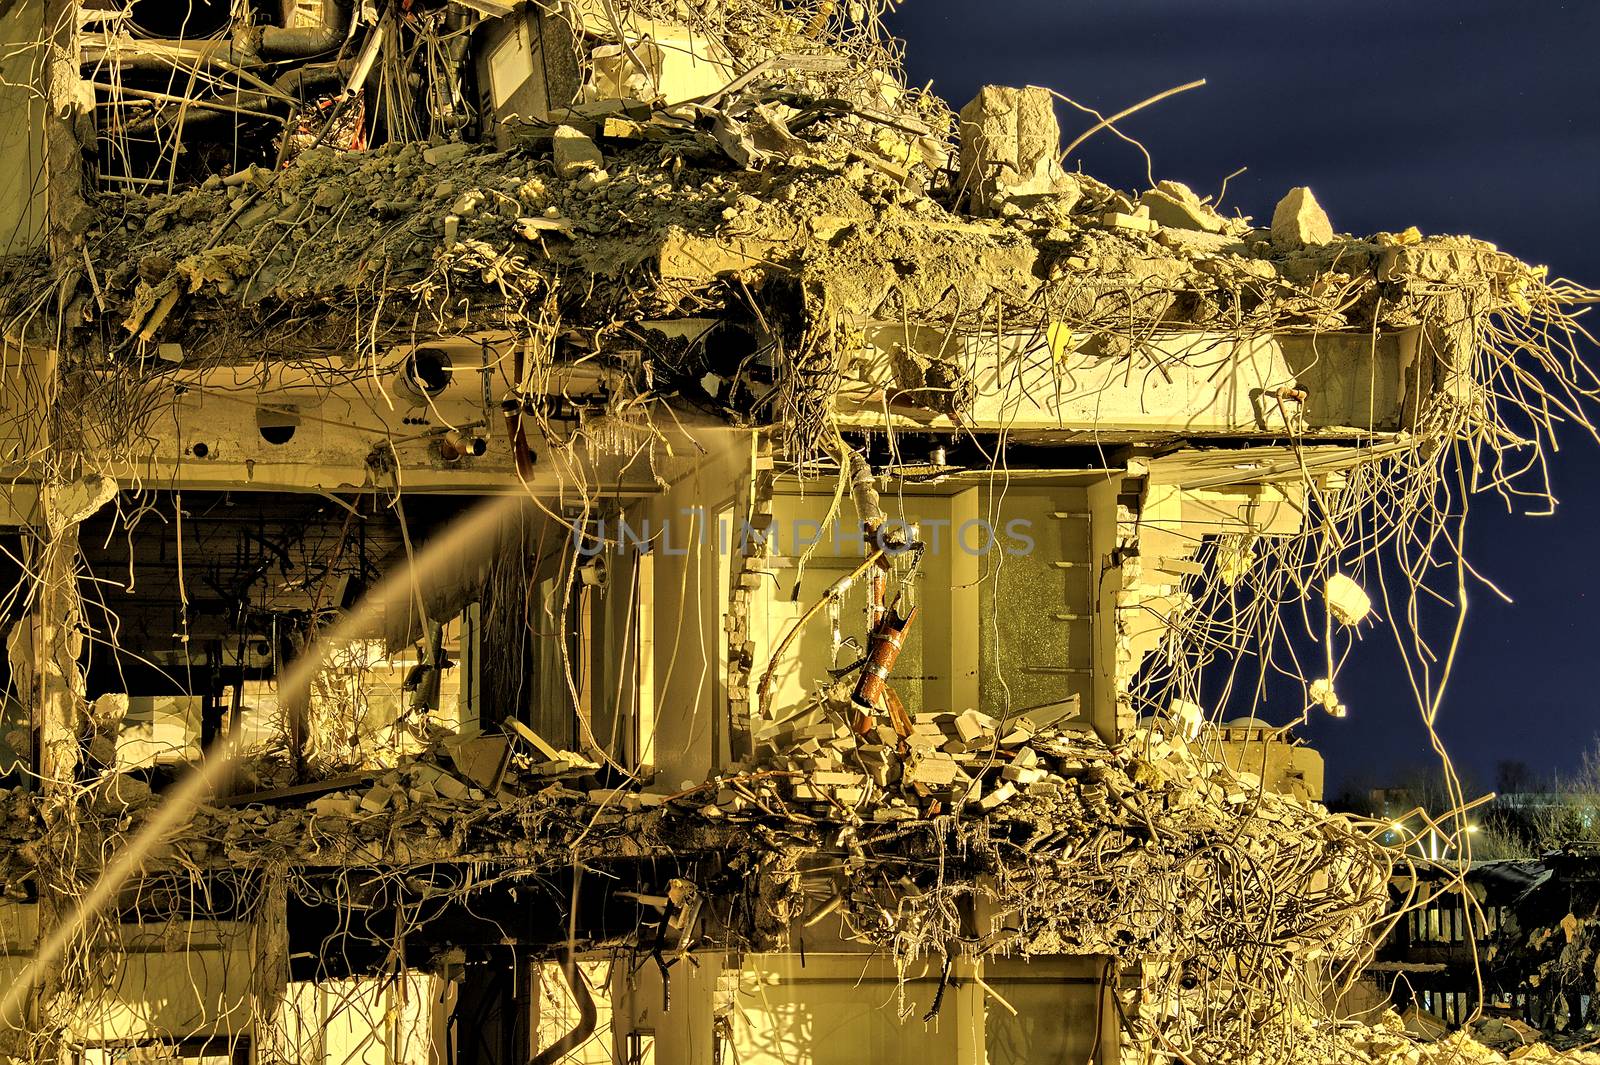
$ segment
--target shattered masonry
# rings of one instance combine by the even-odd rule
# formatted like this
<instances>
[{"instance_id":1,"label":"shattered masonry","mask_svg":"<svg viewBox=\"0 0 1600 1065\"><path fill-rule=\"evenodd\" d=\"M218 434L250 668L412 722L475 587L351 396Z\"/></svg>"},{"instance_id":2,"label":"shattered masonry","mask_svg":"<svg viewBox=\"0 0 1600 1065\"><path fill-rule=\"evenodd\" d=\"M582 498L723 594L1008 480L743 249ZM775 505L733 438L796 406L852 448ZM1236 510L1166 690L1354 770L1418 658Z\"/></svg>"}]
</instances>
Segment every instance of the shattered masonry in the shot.
<instances>
[{"instance_id":1,"label":"shattered masonry","mask_svg":"<svg viewBox=\"0 0 1600 1065\"><path fill-rule=\"evenodd\" d=\"M902 1061L1496 1061L1464 1032L1427 1044L1392 1015L1364 1024L1345 995L1426 880L1376 826L1321 807L1321 760L1263 722L1345 713L1337 670L1363 630L1406 623L1431 578L1453 593L1465 495L1536 491L1556 420L1587 424L1593 389L1572 308L1595 297L1472 238L1339 234L1309 188L1289 190L1263 226L1167 180L1135 196L1068 169L1050 92L989 86L958 112L904 83L877 2L293 3L272 11L35 0L6 10L6 82L33 153L5 164L43 194L5 205L3 416L7 815L0 830L0 1052L17 1061L220 1060L444 1062L824 1060L827 1039Z\"/></svg>"}]
</instances>

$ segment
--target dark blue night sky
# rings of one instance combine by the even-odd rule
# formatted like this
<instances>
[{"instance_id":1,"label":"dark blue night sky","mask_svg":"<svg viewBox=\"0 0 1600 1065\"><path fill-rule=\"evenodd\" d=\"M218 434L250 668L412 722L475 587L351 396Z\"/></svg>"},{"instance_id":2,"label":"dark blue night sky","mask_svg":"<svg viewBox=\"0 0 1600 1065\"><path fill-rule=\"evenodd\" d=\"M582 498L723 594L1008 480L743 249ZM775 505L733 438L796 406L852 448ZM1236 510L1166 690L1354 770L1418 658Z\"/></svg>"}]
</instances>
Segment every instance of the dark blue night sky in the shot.
<instances>
[{"instance_id":1,"label":"dark blue night sky","mask_svg":"<svg viewBox=\"0 0 1600 1065\"><path fill-rule=\"evenodd\" d=\"M1152 151L1157 178L1184 180L1202 194L1216 194L1224 176L1245 165L1249 171L1229 182L1225 204L1264 221L1288 187L1310 185L1340 231L1362 233L1416 226L1429 233L1470 233L1557 274L1600 287L1600 62L1600 3L1445 0L985 0L906 0L890 27L906 41L910 81L936 90L957 109L984 83L1048 85L1105 114L1202 76L1209 86L1170 99L1118 124ZM1496 497L1475 500L1468 557L1517 602L1507 606L1482 587L1473 590L1461 659L1445 698L1439 727L1457 763L1488 789L1499 759L1523 760L1536 772L1569 768L1599 734L1594 611L1600 604L1600 445L1574 430L1554 463L1554 488L1562 502L1555 517L1509 517ZM1327 756L1330 794L1347 781L1377 782L1433 758L1390 639L1382 630L1370 633L1341 678L1350 717L1319 722L1306 735ZM1083 169L1124 189L1144 187L1144 161L1135 149L1102 132L1081 149ZM1064 134L1073 137L1089 120L1062 109Z\"/></svg>"}]
</instances>

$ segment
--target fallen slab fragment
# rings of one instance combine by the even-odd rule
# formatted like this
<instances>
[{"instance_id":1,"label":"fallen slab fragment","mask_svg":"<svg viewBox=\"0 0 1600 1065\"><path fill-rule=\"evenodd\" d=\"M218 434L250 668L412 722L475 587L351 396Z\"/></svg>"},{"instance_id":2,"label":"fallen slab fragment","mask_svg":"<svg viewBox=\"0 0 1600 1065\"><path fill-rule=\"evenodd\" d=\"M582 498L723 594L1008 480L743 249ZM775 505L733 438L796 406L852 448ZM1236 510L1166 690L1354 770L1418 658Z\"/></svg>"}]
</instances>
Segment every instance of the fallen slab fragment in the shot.
<instances>
[{"instance_id":1,"label":"fallen slab fragment","mask_svg":"<svg viewBox=\"0 0 1600 1065\"><path fill-rule=\"evenodd\" d=\"M951 784L956 778L958 767L954 760L942 754L924 753L919 750L906 762L903 773L903 780L906 785L921 784L927 786L943 786Z\"/></svg>"},{"instance_id":2,"label":"fallen slab fragment","mask_svg":"<svg viewBox=\"0 0 1600 1065\"><path fill-rule=\"evenodd\" d=\"M562 753L544 740L528 726L513 718L506 718L503 722L504 727L509 727L516 736L528 744L545 761L553 762L561 759Z\"/></svg>"},{"instance_id":3,"label":"fallen slab fragment","mask_svg":"<svg viewBox=\"0 0 1600 1065\"><path fill-rule=\"evenodd\" d=\"M1218 213L1205 203L1186 185L1180 182L1165 180L1158 183L1156 187L1143 193L1139 202L1147 209L1150 219L1162 226L1221 234L1227 223Z\"/></svg>"},{"instance_id":4,"label":"fallen slab fragment","mask_svg":"<svg viewBox=\"0 0 1600 1065\"><path fill-rule=\"evenodd\" d=\"M776 253L776 246L766 241L733 237L708 237L693 235L675 227L663 238L658 259L658 267L661 278L694 282L705 282L724 274L750 269L771 263Z\"/></svg>"}]
</instances>

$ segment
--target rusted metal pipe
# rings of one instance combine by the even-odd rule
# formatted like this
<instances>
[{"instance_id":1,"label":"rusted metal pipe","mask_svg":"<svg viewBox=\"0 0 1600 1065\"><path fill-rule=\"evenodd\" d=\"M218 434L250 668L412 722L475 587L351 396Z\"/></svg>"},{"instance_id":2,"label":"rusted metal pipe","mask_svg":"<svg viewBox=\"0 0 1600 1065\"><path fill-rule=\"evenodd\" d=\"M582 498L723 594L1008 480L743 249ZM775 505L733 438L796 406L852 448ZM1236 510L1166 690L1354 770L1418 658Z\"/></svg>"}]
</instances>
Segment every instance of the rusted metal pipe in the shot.
<instances>
[{"instance_id":1,"label":"rusted metal pipe","mask_svg":"<svg viewBox=\"0 0 1600 1065\"><path fill-rule=\"evenodd\" d=\"M867 713L876 713L886 708L887 679L903 649L905 635L916 618L919 608L914 607L903 619L894 608L888 608L869 637L866 659L861 676L852 695L852 700L858 708Z\"/></svg>"}]
</instances>

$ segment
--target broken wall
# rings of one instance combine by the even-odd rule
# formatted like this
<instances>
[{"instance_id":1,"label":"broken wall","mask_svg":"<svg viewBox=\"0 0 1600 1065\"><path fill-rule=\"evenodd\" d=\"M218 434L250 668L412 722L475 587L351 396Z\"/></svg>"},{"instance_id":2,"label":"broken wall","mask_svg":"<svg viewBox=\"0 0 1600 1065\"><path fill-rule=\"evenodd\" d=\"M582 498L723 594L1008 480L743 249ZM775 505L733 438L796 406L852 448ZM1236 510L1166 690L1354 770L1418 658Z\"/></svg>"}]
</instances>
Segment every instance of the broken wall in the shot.
<instances>
[{"instance_id":1,"label":"broken wall","mask_svg":"<svg viewBox=\"0 0 1600 1065\"><path fill-rule=\"evenodd\" d=\"M910 554L897 558L888 576L890 597L902 596L899 613L918 607L917 619L904 633L891 684L910 713L955 713L973 708L998 720L1051 705L1078 704L1064 716L1072 718L1090 703L1093 666L1090 547L1091 517L1081 474L1009 474L996 471L986 478L964 474L936 487L907 480L889 480L890 529L912 529L924 548L913 565ZM780 719L830 680L829 670L847 667L861 655L868 581L863 574L842 594L830 594L833 585L856 569L867 554L858 516L847 499L834 509L832 494L815 489L801 495L785 480L773 501L772 541L757 567L750 632L758 678L773 668L767 718ZM775 663L773 654L808 612L813 613ZM826 599L824 614L813 609Z\"/></svg>"},{"instance_id":2,"label":"broken wall","mask_svg":"<svg viewBox=\"0 0 1600 1065\"><path fill-rule=\"evenodd\" d=\"M1258 723L1254 727L1230 722L1210 735L1209 741L1216 744L1216 756L1236 773L1250 773L1260 780L1264 788L1306 801L1323 802L1324 764L1322 756L1313 749L1292 742L1286 737L1274 735L1271 727Z\"/></svg>"},{"instance_id":3,"label":"broken wall","mask_svg":"<svg viewBox=\"0 0 1600 1065\"><path fill-rule=\"evenodd\" d=\"M1113 1062L1116 1047L1100 1039L1099 1015L1106 1002L1100 986L1104 960L1091 958L956 960L941 992L941 966L933 958L899 972L888 958L827 948L831 936L819 930L806 954L747 954L733 966L725 956L698 954L696 966L681 961L670 970L672 1010L662 1012L660 971L648 963L611 984L617 1060L624 1060L629 1033L646 1033L653 1044L654 1061L710 1065L713 1022L726 1040L724 1052L749 1065L850 1065L865 1060L893 1065L1027 1065L1043 1061Z\"/></svg>"}]
</instances>

